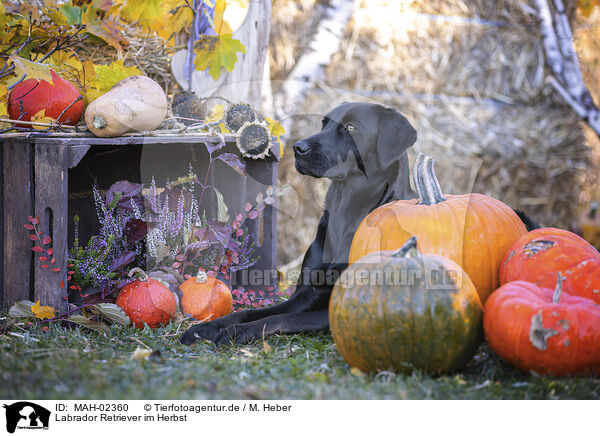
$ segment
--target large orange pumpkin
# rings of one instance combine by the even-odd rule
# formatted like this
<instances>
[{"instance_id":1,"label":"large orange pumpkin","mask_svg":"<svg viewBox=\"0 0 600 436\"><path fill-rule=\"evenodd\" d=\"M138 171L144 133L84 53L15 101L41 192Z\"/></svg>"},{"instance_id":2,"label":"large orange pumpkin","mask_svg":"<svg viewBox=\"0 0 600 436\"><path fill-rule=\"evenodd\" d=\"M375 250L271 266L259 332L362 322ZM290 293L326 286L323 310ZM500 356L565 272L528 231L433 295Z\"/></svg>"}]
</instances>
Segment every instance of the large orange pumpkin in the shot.
<instances>
[{"instance_id":1,"label":"large orange pumpkin","mask_svg":"<svg viewBox=\"0 0 600 436\"><path fill-rule=\"evenodd\" d=\"M181 302L183 312L189 314L195 318L202 321L208 321L231 313L233 309L233 300L231 292L225 283L213 277L209 277L204 271L200 271L197 276L189 279L180 285L183 296Z\"/></svg>"},{"instance_id":2,"label":"large orange pumpkin","mask_svg":"<svg viewBox=\"0 0 600 436\"><path fill-rule=\"evenodd\" d=\"M144 328L144 322L151 328L155 328L168 324L175 315L177 311L177 302L172 292L157 280L150 278L139 268L133 268L129 275L139 274L138 280L128 284L120 291L115 303L124 310L134 325L139 328Z\"/></svg>"},{"instance_id":3,"label":"large orange pumpkin","mask_svg":"<svg viewBox=\"0 0 600 436\"><path fill-rule=\"evenodd\" d=\"M362 222L355 233L350 250L349 263L353 263L368 253L398 249L414 234L419 240L419 249L423 253L440 255L449 258L461 266L471 279L484 303L490 293L499 286L498 272L506 251L518 238L528 231L521 220L510 207L498 200L481 194L443 195L433 169L433 159L420 153L416 158L413 168L413 177L419 198L388 203L372 211Z\"/></svg>"},{"instance_id":4,"label":"large orange pumpkin","mask_svg":"<svg viewBox=\"0 0 600 436\"><path fill-rule=\"evenodd\" d=\"M529 232L513 244L508 251L500 269L500 280L501 284L517 280L531 281L541 287L552 288L556 285L556 276L559 271L566 278L563 287L567 293L591 299L600 305L600 253L589 243L577 235L568 231L554 228L540 228Z\"/></svg>"},{"instance_id":5,"label":"large orange pumpkin","mask_svg":"<svg viewBox=\"0 0 600 436\"><path fill-rule=\"evenodd\" d=\"M565 375L586 373L600 374L600 306L588 299L563 293L560 278L555 290L541 287L527 281L514 281L505 284L493 293L485 304L484 321L484 330L489 344L494 351L506 361L524 371L534 371L539 374Z\"/></svg>"}]
</instances>

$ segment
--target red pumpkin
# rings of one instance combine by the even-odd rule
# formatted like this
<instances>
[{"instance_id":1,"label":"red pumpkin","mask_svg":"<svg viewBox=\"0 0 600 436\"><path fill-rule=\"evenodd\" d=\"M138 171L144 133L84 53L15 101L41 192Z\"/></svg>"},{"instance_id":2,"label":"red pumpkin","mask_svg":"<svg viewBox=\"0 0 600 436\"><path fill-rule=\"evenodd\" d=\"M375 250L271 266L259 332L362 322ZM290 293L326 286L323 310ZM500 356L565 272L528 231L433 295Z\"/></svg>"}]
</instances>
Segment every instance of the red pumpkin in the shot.
<instances>
[{"instance_id":1,"label":"red pumpkin","mask_svg":"<svg viewBox=\"0 0 600 436\"><path fill-rule=\"evenodd\" d=\"M155 328L168 324L175 315L177 311L177 302L172 292L160 282L147 276L140 268L135 268L130 271L130 276L135 273L139 273L139 279L123 287L116 300L116 304L123 309L135 326L139 328L144 328L144 322L151 328Z\"/></svg>"},{"instance_id":2,"label":"red pumpkin","mask_svg":"<svg viewBox=\"0 0 600 436\"><path fill-rule=\"evenodd\" d=\"M501 285L516 280L525 280L547 288L554 288L556 284L556 275L560 271L565 279L562 287L567 293L591 299L600 305L600 253L589 243L575 234L568 231L554 228L542 228L531 231L523 236L509 248L500 269L500 279Z\"/></svg>"},{"instance_id":3,"label":"red pumpkin","mask_svg":"<svg viewBox=\"0 0 600 436\"><path fill-rule=\"evenodd\" d=\"M83 100L75 101L82 96L75 86L68 81L61 78L53 71L51 71L52 83L34 78L25 80L14 87L9 94L9 100L8 111L10 118L15 120L19 119L26 121L30 121L35 114L45 109L45 115L63 123L67 125L75 125L81 118L83 111ZM20 119L21 112L21 105L23 114ZM60 114L68 107L69 107L62 115Z\"/></svg>"},{"instance_id":4,"label":"red pumpkin","mask_svg":"<svg viewBox=\"0 0 600 436\"><path fill-rule=\"evenodd\" d=\"M600 374L600 306L589 299L570 295L562 291L561 280L558 281L556 290L540 287L527 281L516 281L507 283L491 294L485 305L484 320L484 330L489 344L494 351L506 361L524 371L533 371L539 374L552 374L557 376L575 374Z\"/></svg>"},{"instance_id":5,"label":"red pumpkin","mask_svg":"<svg viewBox=\"0 0 600 436\"><path fill-rule=\"evenodd\" d=\"M231 313L233 309L233 300L231 292L225 283L213 277L209 277L204 271L200 271L197 276L189 279L180 285L183 296L181 301L183 312L189 314L199 320L204 321L212 320Z\"/></svg>"}]
</instances>

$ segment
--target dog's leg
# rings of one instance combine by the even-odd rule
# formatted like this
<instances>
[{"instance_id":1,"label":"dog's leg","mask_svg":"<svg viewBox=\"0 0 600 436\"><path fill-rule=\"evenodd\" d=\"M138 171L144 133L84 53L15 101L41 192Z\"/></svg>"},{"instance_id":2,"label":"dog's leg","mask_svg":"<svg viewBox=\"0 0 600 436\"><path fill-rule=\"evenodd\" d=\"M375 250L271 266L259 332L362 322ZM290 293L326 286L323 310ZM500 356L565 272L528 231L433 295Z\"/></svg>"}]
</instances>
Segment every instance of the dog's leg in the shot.
<instances>
[{"instance_id":1,"label":"dog's leg","mask_svg":"<svg viewBox=\"0 0 600 436\"><path fill-rule=\"evenodd\" d=\"M331 286L312 286L310 272L323 267L322 260L328 220L327 211L321 218L315 239L305 254L298 282L294 293L289 300L267 308L246 310L235 312L212 321L193 325L181 336L180 342L187 345L191 344L199 338L214 340L222 329L232 326L255 321L270 316L283 313L304 312L319 310L327 307Z\"/></svg>"},{"instance_id":2,"label":"dog's leg","mask_svg":"<svg viewBox=\"0 0 600 436\"><path fill-rule=\"evenodd\" d=\"M230 343L241 344L249 343L248 342L275 334L290 334L307 332L312 331L326 330L329 328L328 309L311 312L289 313L274 315L256 321L240 324L235 324L222 329L220 331L212 341L218 345Z\"/></svg>"}]
</instances>

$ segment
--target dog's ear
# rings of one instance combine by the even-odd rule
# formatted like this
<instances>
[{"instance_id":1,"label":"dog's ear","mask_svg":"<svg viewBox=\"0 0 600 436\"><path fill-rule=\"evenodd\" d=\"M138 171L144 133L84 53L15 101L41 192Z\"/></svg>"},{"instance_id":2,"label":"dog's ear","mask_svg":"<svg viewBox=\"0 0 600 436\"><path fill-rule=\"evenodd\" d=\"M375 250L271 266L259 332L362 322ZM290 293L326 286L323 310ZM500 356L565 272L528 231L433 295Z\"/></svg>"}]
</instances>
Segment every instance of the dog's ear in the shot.
<instances>
[{"instance_id":1,"label":"dog's ear","mask_svg":"<svg viewBox=\"0 0 600 436\"><path fill-rule=\"evenodd\" d=\"M380 168L384 168L397 161L409 147L413 145L417 138L417 132L405 117L399 112L392 108L382 107L380 111L380 123L377 141L377 155Z\"/></svg>"}]
</instances>

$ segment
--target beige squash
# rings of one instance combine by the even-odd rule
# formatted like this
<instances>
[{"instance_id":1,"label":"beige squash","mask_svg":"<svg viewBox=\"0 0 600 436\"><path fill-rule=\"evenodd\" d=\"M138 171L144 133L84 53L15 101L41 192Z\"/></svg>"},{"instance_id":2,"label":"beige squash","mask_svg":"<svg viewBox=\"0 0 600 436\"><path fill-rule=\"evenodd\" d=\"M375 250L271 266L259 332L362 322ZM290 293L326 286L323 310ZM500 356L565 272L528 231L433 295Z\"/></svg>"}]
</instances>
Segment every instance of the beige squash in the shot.
<instances>
[{"instance_id":1,"label":"beige squash","mask_svg":"<svg viewBox=\"0 0 600 436\"><path fill-rule=\"evenodd\" d=\"M128 77L118 82L107 92L89 104L85 113L85 121L89 130L97 136L104 137L112 137L121 135L128 132L135 131L154 130L162 123L167 113L167 98L161 86L147 76L137 75Z\"/></svg>"}]
</instances>

